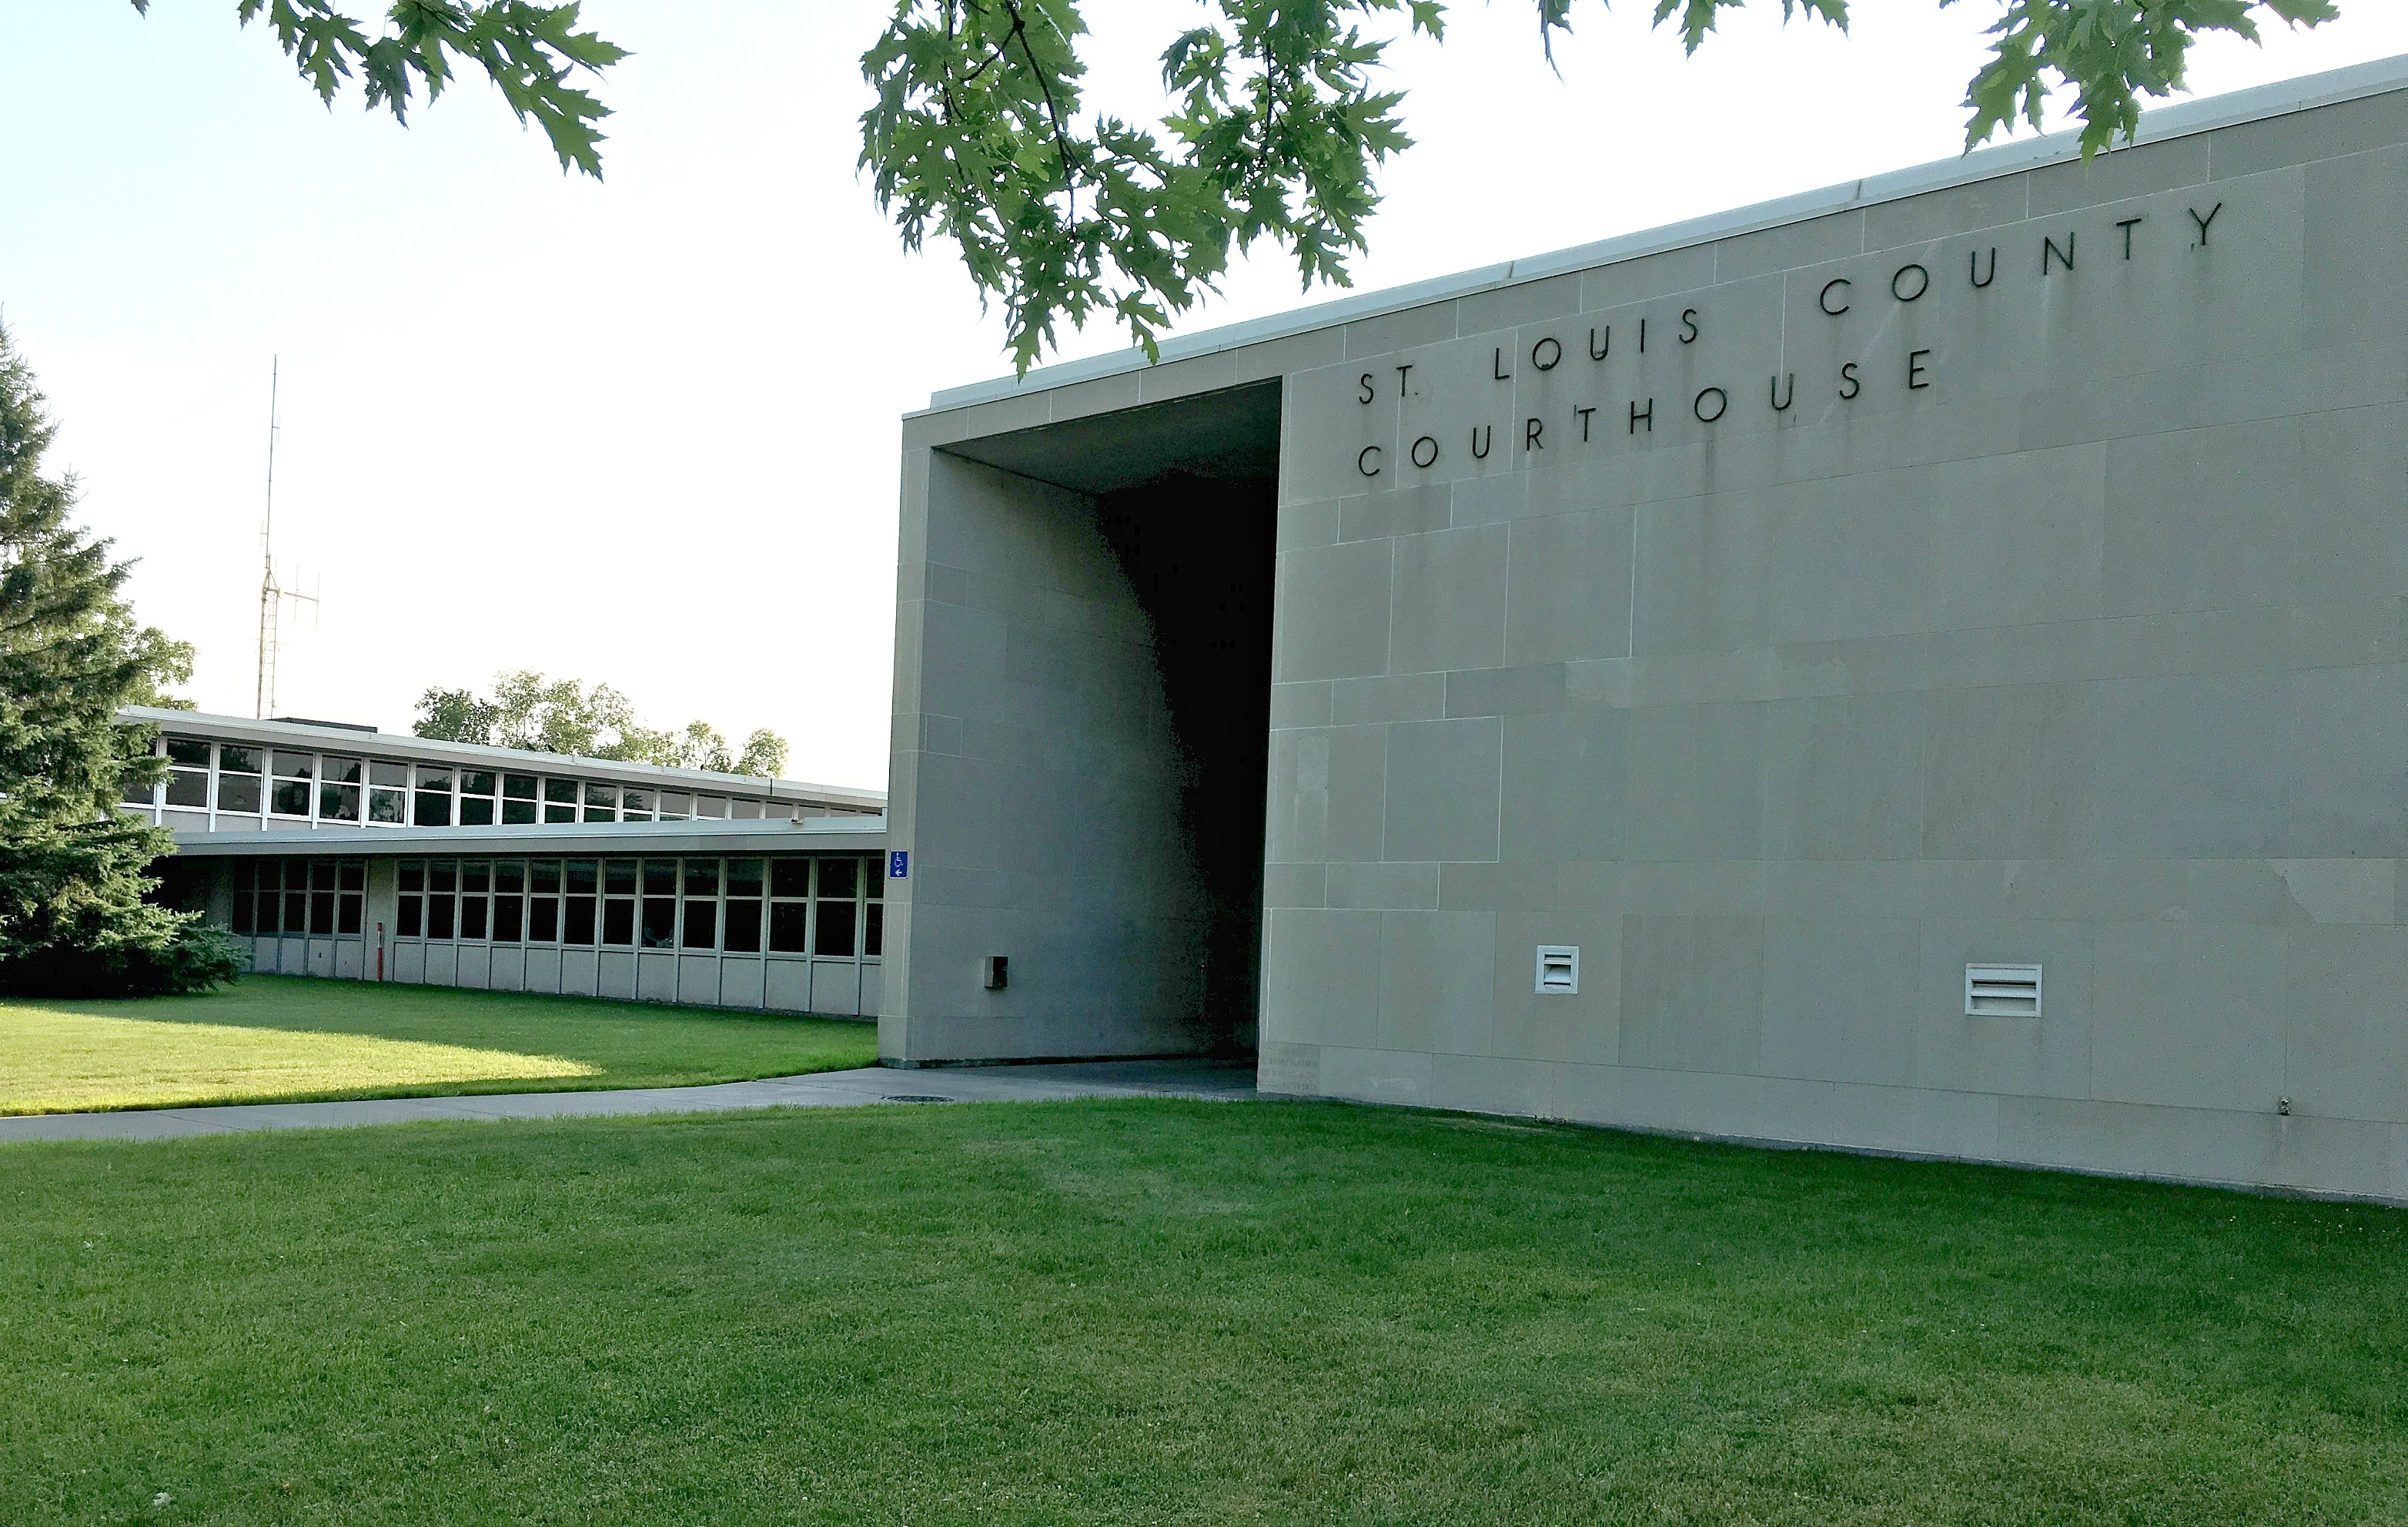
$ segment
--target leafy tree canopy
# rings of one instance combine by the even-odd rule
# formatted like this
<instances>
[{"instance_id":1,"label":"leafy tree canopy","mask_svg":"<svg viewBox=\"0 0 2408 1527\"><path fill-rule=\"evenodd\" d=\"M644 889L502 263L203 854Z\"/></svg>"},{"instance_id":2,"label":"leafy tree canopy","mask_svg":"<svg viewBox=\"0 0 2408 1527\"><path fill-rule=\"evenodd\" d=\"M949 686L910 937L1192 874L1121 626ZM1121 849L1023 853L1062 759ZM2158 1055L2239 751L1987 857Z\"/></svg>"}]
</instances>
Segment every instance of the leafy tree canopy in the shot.
<instances>
[{"instance_id":1,"label":"leafy tree canopy","mask_svg":"<svg viewBox=\"0 0 2408 1527\"><path fill-rule=\"evenodd\" d=\"M862 117L861 166L909 249L934 236L954 240L982 298L1001 303L1015 365L1024 371L1058 339L1058 325L1110 312L1152 356L1159 330L1216 286L1233 254L1267 238L1294 257L1303 283L1350 284L1347 261L1367 248L1363 224L1377 208L1376 167L1407 146L1400 91L1383 88L1379 71L1398 30L1443 36L1445 0L1204 0L1204 23L1178 32L1159 56L1171 108L1149 124L1086 109L1081 42L1087 31L1078 0L896 0L888 25L862 61L876 100ZM324 99L357 71L369 102L405 117L416 80L432 98L452 79L453 54L484 68L518 114L541 125L564 165L598 176L601 105L571 78L605 68L625 53L578 25L578 7L511 0L395 0L378 36L324 0L236 0L244 23L265 12L283 49ZM2310 27L2337 16L2335 0L1935 0L1995 8L1990 54L1966 90L1968 148L2021 120L2037 125L2052 91L2071 89L2086 156L2134 133L2143 100L2183 89L2188 49L2200 35L2223 31L2257 40L2264 17ZM1742 0L1652 0L1655 23L1675 25L1692 53ZM1541 51L1572 25L1574 0L1532 0ZM1779 0L1784 19L1805 15L1845 29L1849 0Z\"/></svg>"},{"instance_id":2,"label":"leafy tree canopy","mask_svg":"<svg viewBox=\"0 0 2408 1527\"><path fill-rule=\"evenodd\" d=\"M765 728L752 731L741 748L732 750L726 737L703 721L692 721L681 731L651 728L638 721L627 698L608 684L586 685L573 679L553 680L527 670L497 673L490 701L466 689L428 688L419 699L413 732L426 738L771 778L782 772L789 750L783 738Z\"/></svg>"},{"instance_id":3,"label":"leafy tree canopy","mask_svg":"<svg viewBox=\"0 0 2408 1527\"><path fill-rule=\"evenodd\" d=\"M121 705L163 702L160 685L190 679L193 648L137 624L120 590L131 568L70 521L77 492L72 478L44 475L41 461L55 434L30 369L0 328L0 991L108 995L192 989L232 977L237 966L232 944L199 924L198 915L154 904L151 863L175 850L174 835L120 812L122 790L155 784L165 765L150 755L152 731L118 723Z\"/></svg>"}]
</instances>

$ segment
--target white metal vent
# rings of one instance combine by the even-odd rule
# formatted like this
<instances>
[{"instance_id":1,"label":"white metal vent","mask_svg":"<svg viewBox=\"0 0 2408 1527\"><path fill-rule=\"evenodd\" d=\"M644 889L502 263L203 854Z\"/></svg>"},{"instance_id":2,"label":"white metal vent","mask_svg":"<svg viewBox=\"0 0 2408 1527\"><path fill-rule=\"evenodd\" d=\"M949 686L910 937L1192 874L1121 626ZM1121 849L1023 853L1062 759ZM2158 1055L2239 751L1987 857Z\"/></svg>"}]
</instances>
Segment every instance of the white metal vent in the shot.
<instances>
[{"instance_id":1,"label":"white metal vent","mask_svg":"<svg viewBox=\"0 0 2408 1527\"><path fill-rule=\"evenodd\" d=\"M1578 993L1579 950L1577 946L1557 946L1541 945L1536 950L1535 991L1540 994L1570 995Z\"/></svg>"},{"instance_id":2,"label":"white metal vent","mask_svg":"<svg viewBox=\"0 0 2408 1527\"><path fill-rule=\"evenodd\" d=\"M1967 965L1965 972L1965 1011L1968 1016L2037 1017L2042 1014L2042 968L2038 964L2025 965Z\"/></svg>"}]
</instances>

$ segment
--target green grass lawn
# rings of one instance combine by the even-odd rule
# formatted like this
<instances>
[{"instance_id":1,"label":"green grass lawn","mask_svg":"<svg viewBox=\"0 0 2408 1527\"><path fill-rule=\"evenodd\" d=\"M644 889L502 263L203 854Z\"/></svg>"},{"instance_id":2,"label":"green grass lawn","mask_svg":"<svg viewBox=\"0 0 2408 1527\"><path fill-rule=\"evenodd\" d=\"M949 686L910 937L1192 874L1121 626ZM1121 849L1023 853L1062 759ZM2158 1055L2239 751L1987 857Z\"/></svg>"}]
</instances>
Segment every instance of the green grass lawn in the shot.
<instances>
[{"instance_id":1,"label":"green grass lawn","mask_svg":"<svg viewBox=\"0 0 2408 1527\"><path fill-rule=\"evenodd\" d=\"M2401 1521L2408 1514L2408 1215L2043 1174L1738 1148L1338 1105L1119 1101L479 1125L0 1148L0 1509L9 1522L1044 1523L2209 1523Z\"/></svg>"},{"instance_id":2,"label":"green grass lawn","mask_svg":"<svg viewBox=\"0 0 2408 1527\"><path fill-rule=\"evenodd\" d=\"M277 1101L692 1085L874 1064L875 1028L862 1023L638 1003L294 977L251 976L210 995L128 1001L0 1001L0 1115Z\"/></svg>"}]
</instances>

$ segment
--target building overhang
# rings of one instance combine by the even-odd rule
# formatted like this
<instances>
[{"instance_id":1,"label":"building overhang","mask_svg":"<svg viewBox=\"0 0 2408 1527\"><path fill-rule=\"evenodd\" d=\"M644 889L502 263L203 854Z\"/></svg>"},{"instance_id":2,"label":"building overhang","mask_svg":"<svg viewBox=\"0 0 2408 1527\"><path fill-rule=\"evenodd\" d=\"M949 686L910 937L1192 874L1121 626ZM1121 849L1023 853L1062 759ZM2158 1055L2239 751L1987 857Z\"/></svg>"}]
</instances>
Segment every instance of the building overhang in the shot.
<instances>
[{"instance_id":1,"label":"building overhang","mask_svg":"<svg viewBox=\"0 0 2408 1527\"><path fill-rule=\"evenodd\" d=\"M313 830L221 831L178 834L178 854L184 857L289 856L332 857L505 856L624 857L627 856L883 853L886 841L884 818L807 818L796 822L715 819L653 822L458 827L320 828Z\"/></svg>"}]
</instances>

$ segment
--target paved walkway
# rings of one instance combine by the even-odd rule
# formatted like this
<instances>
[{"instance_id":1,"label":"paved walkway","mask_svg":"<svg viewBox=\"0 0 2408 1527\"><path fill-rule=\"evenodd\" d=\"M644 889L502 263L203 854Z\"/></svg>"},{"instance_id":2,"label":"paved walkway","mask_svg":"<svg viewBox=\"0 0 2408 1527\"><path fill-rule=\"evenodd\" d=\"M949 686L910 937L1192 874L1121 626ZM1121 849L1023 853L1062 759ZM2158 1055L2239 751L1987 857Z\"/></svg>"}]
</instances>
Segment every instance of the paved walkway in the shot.
<instances>
[{"instance_id":1,"label":"paved walkway","mask_svg":"<svg viewBox=\"0 0 2408 1527\"><path fill-rule=\"evenodd\" d=\"M1253 1061L1174 1059L904 1070L872 1068L700 1087L212 1106L0 1117L0 1143L67 1139L150 1139L267 1130L337 1127L445 1119L497 1119L727 1111L768 1107L848 1107L882 1103L1043 1100L1088 1097L1158 1096L1244 1100L1255 1097Z\"/></svg>"}]
</instances>

